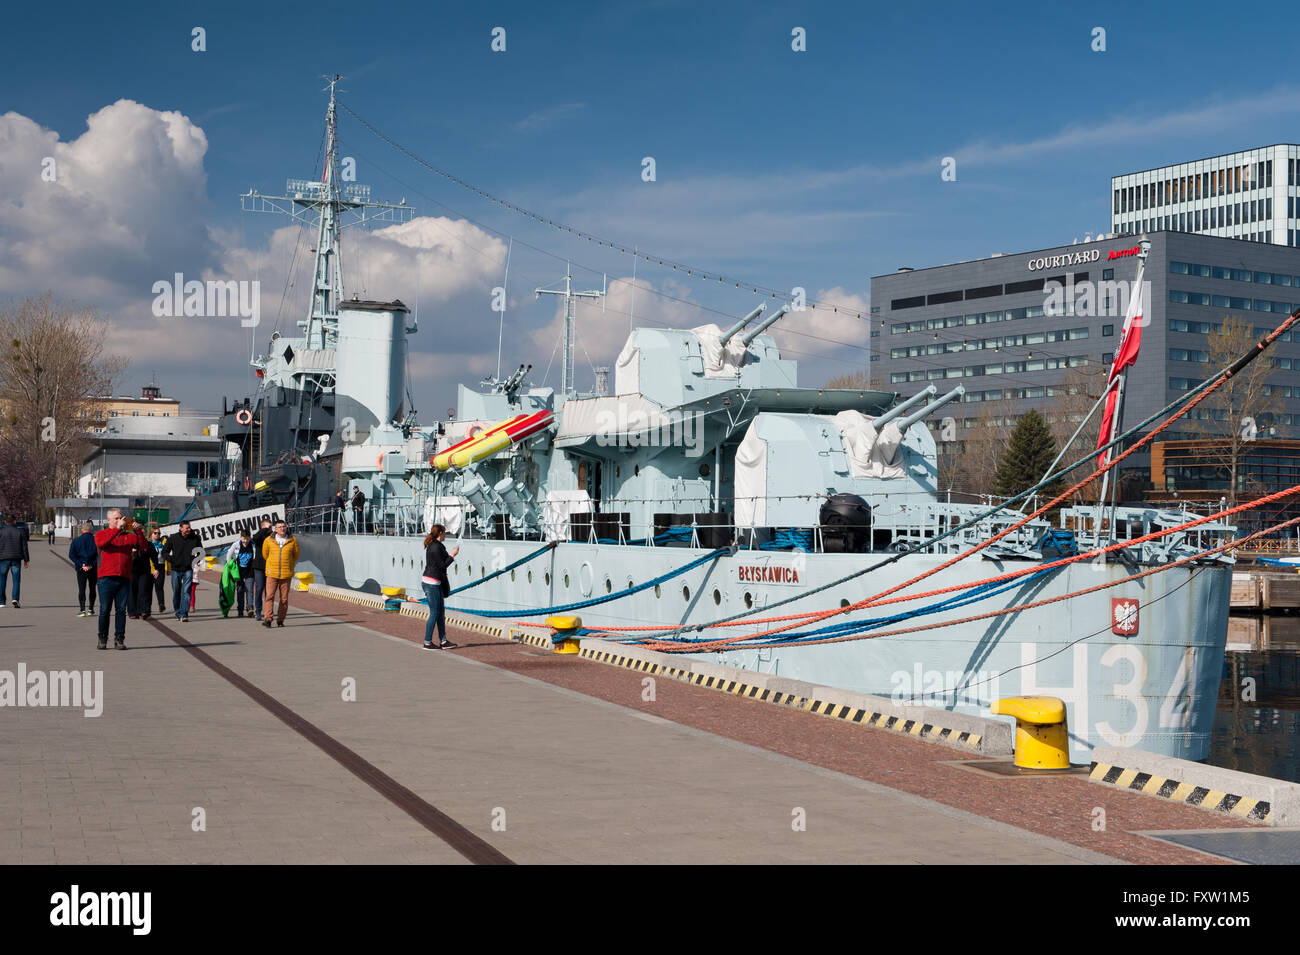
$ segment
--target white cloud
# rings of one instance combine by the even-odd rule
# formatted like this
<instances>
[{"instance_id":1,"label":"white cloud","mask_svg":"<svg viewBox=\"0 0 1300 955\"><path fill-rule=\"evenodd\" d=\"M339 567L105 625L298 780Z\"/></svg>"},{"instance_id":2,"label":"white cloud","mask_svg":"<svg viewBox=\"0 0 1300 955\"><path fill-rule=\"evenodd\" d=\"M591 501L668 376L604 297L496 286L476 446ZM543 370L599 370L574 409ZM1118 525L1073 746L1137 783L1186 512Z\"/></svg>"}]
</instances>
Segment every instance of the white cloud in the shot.
<instances>
[{"instance_id":1,"label":"white cloud","mask_svg":"<svg viewBox=\"0 0 1300 955\"><path fill-rule=\"evenodd\" d=\"M0 296L24 296L52 290L58 298L96 307L111 324L106 330L106 347L133 360L121 387L131 390L157 368L160 384L189 404L212 408L224 393L238 393L251 387L248 354L263 351L278 316L284 333L297 334L296 322L305 315L310 291L310 247L315 244L315 229L289 225L271 232L266 244L248 248L235 232L210 225L204 163L208 145L204 131L182 113L156 110L129 100L120 100L88 116L86 129L70 142L19 113L0 114ZM465 371L485 368L479 324L456 319L463 313L490 315L490 288L501 281L506 245L465 220L425 216L374 231L346 230L342 242L346 293L421 305L421 333L411 340L413 379L432 386L430 375L459 380ZM260 280L261 325L250 331L233 318L157 318L152 314L153 284L180 272L188 279ZM54 159L55 180L42 180L45 157Z\"/></svg>"}]
</instances>

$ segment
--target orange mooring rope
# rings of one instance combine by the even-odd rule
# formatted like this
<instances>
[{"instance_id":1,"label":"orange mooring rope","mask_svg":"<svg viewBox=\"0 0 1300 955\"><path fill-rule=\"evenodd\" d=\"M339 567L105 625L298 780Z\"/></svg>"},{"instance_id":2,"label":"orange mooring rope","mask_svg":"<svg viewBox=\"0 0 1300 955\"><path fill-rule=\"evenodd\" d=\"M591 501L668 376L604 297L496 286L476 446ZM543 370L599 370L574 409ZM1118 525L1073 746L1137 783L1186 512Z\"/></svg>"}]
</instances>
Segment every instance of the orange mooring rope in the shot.
<instances>
[{"instance_id":1,"label":"orange mooring rope","mask_svg":"<svg viewBox=\"0 0 1300 955\"><path fill-rule=\"evenodd\" d=\"M755 645L762 648L779 647L802 647L907 634L953 626L1037 608L1110 588L1184 565L1241 545L1255 538L1282 530L1300 523L1300 516L1252 534L1164 565L1159 566L1119 579L1043 600L952 620L942 621L911 627L823 638L814 640L804 639L781 642L770 642ZM652 641L636 644L644 648L664 652L690 653L729 649L734 640L703 643L658 642ZM740 639L752 639L761 635L757 634ZM737 649L750 649L749 645Z\"/></svg>"}]
</instances>

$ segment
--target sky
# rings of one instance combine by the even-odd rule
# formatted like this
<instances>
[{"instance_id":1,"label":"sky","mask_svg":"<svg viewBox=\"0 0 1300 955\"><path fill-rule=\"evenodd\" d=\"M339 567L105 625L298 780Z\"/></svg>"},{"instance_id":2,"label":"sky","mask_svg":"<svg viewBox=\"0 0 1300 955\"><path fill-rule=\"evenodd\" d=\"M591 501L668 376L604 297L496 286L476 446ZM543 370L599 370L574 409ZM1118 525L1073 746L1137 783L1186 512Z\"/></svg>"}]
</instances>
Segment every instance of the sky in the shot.
<instances>
[{"instance_id":1,"label":"sky","mask_svg":"<svg viewBox=\"0 0 1300 955\"><path fill-rule=\"evenodd\" d=\"M117 391L133 394L152 380L190 407L209 411L256 388L248 358L305 316L313 234L281 216L241 210L241 192L280 193L287 178L319 178L328 74L341 74L340 152L377 199L406 200L416 215L402 226L378 223L343 233L346 294L418 304L419 331L411 340L409 391L425 423L454 406L456 385L531 362L533 383L559 385L560 303L533 290L559 283L569 265L580 289L609 289L603 303L578 305L577 386L590 389L595 367L611 365L632 326L727 325L778 290L805 289L809 300L835 306L791 313L771 330L806 386L867 368L870 276L1068 243L1108 229L1111 175L1272 143L1300 141L1300 79L1287 79L1296 14L1290 5L1259 2L1243 17L1222 4L932 3L921 6L829 3L394 4L377 2L301 5L173 3L127 10L101 4L22 5L6 11L6 56L0 60L0 303L49 291L62 302L96 308L105 321L106 349L131 359ZM260 324L248 329L236 318L155 316L154 286L175 276L260 283ZM633 257L527 218L433 172L410 156L547 219L644 251L652 261ZM492 289L506 288L506 314L492 311ZM402 148L373 135L354 113Z\"/></svg>"}]
</instances>

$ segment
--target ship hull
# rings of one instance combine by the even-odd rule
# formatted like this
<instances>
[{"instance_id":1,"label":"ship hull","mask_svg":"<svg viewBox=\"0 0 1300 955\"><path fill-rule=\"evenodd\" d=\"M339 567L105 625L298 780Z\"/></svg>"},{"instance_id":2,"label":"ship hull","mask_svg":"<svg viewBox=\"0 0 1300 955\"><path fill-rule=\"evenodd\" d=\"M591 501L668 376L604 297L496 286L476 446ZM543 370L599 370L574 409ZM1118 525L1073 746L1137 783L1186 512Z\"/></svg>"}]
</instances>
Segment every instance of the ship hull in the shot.
<instances>
[{"instance_id":1,"label":"ship hull","mask_svg":"<svg viewBox=\"0 0 1300 955\"><path fill-rule=\"evenodd\" d=\"M1044 694L1063 698L1067 706L1072 761L1086 762L1095 745L1127 746L1198 761L1208 754L1226 638L1231 570L1220 566L1180 567L1041 607L980 620L964 618L1064 595L1130 576L1123 566L1080 562L970 605L893 623L881 629L925 627L912 633L810 646L780 647L694 654L711 662L986 717L990 701L1006 696ZM658 587L576 611L588 627L672 626L714 620L804 593L877 561L880 555L775 553L742 550L667 580ZM544 622L536 610L589 600L668 574L710 551L692 548L564 543L520 567L450 598L450 607L469 613L508 612L502 622ZM420 539L308 534L301 536L302 566L328 583L376 593L381 586L401 586L418 595L424 552ZM861 601L938 565L945 557L917 554L830 589L779 607L772 616L820 610ZM463 539L453 568L452 587L463 587L538 550L540 542ZM908 592L962 585L1026 566L1024 562L971 558L932 576ZM835 617L797 630L897 614L934 603L931 598ZM1136 632L1115 633L1113 597L1138 602ZM729 638L776 626L749 624L724 630Z\"/></svg>"}]
</instances>

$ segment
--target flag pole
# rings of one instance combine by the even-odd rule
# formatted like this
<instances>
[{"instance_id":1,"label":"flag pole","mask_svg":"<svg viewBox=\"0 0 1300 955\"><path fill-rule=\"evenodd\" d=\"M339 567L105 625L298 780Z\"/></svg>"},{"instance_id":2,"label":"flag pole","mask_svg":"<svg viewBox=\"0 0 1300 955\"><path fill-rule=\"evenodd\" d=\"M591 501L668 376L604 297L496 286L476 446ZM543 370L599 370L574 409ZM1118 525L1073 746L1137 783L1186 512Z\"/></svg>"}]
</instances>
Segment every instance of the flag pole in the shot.
<instances>
[{"instance_id":1,"label":"flag pole","mask_svg":"<svg viewBox=\"0 0 1300 955\"><path fill-rule=\"evenodd\" d=\"M1122 330L1120 342L1116 350L1116 362L1121 359L1120 354L1132 334L1140 335L1140 331L1132 328L1130 322L1136 320L1139 324L1148 320L1142 305L1143 281L1146 261L1150 247L1150 241L1144 237L1139 243L1139 269L1133 285L1126 324ZM1107 490L1111 491L1109 522L1107 541L1113 541L1118 491L1118 479L1111 481L1111 471L1107 471L1103 476L1098 502L1097 517L1097 540L1101 543L1102 531L1101 518L1107 499ZM1107 439L1112 440L1120 431L1128 365L1137 359L1135 354L1133 359L1125 363L1118 371L1114 406ZM1115 449L1110 449L1105 454L1105 462L1109 462L1114 456Z\"/></svg>"}]
</instances>

